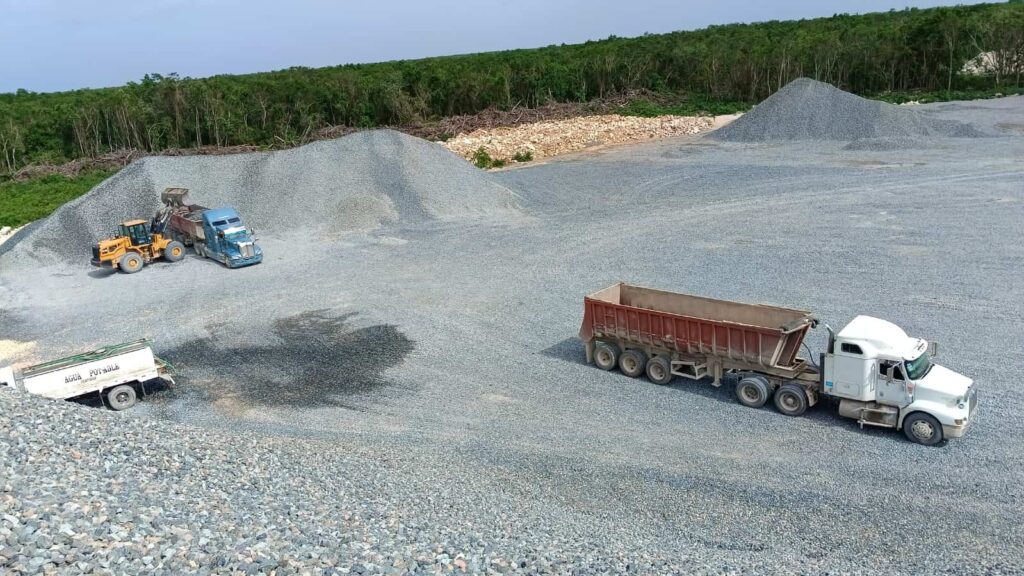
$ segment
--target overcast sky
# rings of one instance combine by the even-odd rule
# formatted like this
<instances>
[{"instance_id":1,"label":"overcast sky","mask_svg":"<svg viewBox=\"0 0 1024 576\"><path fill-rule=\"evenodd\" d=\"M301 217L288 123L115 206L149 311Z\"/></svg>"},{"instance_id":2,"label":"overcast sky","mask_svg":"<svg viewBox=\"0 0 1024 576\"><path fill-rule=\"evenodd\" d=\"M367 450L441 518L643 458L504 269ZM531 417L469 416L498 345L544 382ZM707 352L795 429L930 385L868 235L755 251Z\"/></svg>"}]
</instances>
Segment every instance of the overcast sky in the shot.
<instances>
[{"instance_id":1,"label":"overcast sky","mask_svg":"<svg viewBox=\"0 0 1024 576\"><path fill-rule=\"evenodd\" d=\"M704 27L711 24L829 16L837 12L871 12L911 6L924 7L954 3L953 1L837 0L629 0L517 0L505 2L477 2L465 0L0 0L0 93L17 90L49 91L118 85L150 73L174 73L193 77L274 70L295 66L311 67L540 46L605 38L610 35L627 36Z\"/></svg>"}]
</instances>

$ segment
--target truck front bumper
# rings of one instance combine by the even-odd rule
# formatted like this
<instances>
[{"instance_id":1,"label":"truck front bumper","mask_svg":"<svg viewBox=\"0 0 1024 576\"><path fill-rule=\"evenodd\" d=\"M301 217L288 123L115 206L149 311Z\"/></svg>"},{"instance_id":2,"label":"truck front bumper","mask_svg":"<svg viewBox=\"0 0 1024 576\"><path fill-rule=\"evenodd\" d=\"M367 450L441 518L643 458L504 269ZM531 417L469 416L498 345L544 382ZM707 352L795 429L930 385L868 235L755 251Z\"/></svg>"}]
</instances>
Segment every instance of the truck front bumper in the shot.
<instances>
[{"instance_id":1,"label":"truck front bumper","mask_svg":"<svg viewBox=\"0 0 1024 576\"><path fill-rule=\"evenodd\" d=\"M968 417L961 422L950 425L942 424L944 438L958 438L963 436L969 423L973 421L978 405L977 390L971 390L968 401L969 401Z\"/></svg>"},{"instance_id":2,"label":"truck front bumper","mask_svg":"<svg viewBox=\"0 0 1024 576\"><path fill-rule=\"evenodd\" d=\"M262 261L262 254L246 258L240 258L234 259L228 258L225 263L228 268L237 268L257 264Z\"/></svg>"}]
</instances>

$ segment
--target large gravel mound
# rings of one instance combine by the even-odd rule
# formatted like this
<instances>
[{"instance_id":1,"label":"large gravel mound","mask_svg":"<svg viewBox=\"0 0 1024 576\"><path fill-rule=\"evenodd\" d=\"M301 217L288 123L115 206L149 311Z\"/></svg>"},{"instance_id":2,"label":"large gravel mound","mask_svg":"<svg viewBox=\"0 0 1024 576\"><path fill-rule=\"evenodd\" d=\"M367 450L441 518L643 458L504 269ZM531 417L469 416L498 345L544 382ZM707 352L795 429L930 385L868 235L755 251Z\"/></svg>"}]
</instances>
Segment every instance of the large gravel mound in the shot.
<instances>
[{"instance_id":1,"label":"large gravel mound","mask_svg":"<svg viewBox=\"0 0 1024 576\"><path fill-rule=\"evenodd\" d=\"M148 157L133 163L79 199L64 206L20 238L5 259L50 263L87 259L90 244L111 233L120 221L130 218L150 218L159 207L159 193L169 186L190 188L190 201L211 207L234 206L258 232L272 234L324 228L340 231L365 230L388 224L414 224L435 220L489 217L506 218L517 215L516 194L437 144L390 130L359 132L336 140L319 142L285 151L224 156Z\"/></svg>"},{"instance_id":2,"label":"large gravel mound","mask_svg":"<svg viewBox=\"0 0 1024 576\"><path fill-rule=\"evenodd\" d=\"M973 126L957 121L934 118L920 111L859 97L827 84L806 78L800 78L788 84L743 116L714 133L712 137L725 141L752 142L800 140L855 140L865 138L963 137L977 137L986 135Z\"/></svg>"}]
</instances>

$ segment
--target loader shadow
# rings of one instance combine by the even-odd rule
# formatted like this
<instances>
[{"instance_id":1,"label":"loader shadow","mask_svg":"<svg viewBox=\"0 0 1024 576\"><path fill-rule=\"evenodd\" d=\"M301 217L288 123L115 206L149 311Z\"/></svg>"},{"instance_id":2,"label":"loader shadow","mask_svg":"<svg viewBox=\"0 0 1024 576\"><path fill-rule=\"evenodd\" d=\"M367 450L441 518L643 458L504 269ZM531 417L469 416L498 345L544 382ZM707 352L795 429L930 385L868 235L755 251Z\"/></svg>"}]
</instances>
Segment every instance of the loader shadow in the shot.
<instances>
[{"instance_id":1,"label":"loader shadow","mask_svg":"<svg viewBox=\"0 0 1024 576\"><path fill-rule=\"evenodd\" d=\"M165 353L166 358L176 367L176 393L179 397L200 398L212 402L222 401L247 405L300 408L337 407L366 411L370 403L381 401L383 389L401 387L385 377L384 372L402 363L415 344L393 325L377 325L355 328L348 326L355 313L332 317L325 311L313 311L273 321L271 329L278 343L229 347L221 345L212 337L193 340Z\"/></svg>"},{"instance_id":2,"label":"loader shadow","mask_svg":"<svg viewBox=\"0 0 1024 576\"><path fill-rule=\"evenodd\" d=\"M88 272L87 275L91 278L98 279L102 279L110 277L119 273L115 270L110 268L98 268Z\"/></svg>"}]
</instances>

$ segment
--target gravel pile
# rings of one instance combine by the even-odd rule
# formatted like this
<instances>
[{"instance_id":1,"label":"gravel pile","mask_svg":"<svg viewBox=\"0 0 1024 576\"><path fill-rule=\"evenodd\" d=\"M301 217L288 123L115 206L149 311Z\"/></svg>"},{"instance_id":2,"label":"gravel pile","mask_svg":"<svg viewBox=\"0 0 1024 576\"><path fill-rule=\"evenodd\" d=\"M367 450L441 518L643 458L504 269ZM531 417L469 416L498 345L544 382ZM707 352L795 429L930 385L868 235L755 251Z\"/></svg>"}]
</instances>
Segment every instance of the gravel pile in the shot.
<instances>
[{"instance_id":1,"label":"gravel pile","mask_svg":"<svg viewBox=\"0 0 1024 576\"><path fill-rule=\"evenodd\" d=\"M972 126L955 120L940 119L927 115L919 110L866 99L846 92L828 84L806 78L801 78L791 82L734 122L713 133L712 137L722 141L749 142L800 140L853 140L865 138L964 137L978 137L986 134Z\"/></svg>"},{"instance_id":2,"label":"gravel pile","mask_svg":"<svg viewBox=\"0 0 1024 576\"><path fill-rule=\"evenodd\" d=\"M148 157L135 162L82 197L66 205L21 237L9 254L19 260L27 258L34 263L88 259L90 246L99 238L110 235L122 219L151 217L159 207L159 193L166 187L190 188L189 201L210 207L234 206L257 232L273 234L323 229L334 231L369 230L384 224L414 224L437 220L489 218L513 219L518 214L515 195L439 145L391 130L358 132L335 140L323 141L284 151L223 156Z\"/></svg>"}]
</instances>

